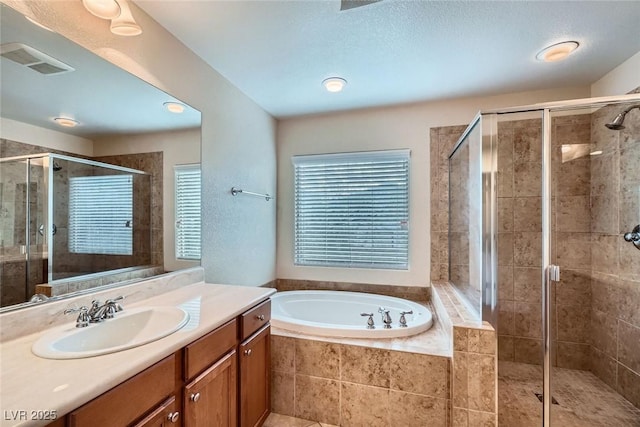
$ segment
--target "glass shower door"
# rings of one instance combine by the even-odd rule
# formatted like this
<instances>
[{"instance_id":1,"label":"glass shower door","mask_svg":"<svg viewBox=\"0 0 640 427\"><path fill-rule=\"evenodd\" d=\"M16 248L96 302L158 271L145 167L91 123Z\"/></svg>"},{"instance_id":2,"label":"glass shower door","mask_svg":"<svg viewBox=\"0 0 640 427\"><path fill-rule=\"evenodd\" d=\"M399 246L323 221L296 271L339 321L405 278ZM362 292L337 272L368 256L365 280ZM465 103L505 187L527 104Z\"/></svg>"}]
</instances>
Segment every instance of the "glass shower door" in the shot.
<instances>
[{"instance_id":1,"label":"glass shower door","mask_svg":"<svg viewBox=\"0 0 640 427\"><path fill-rule=\"evenodd\" d=\"M550 181L550 264L560 266L560 280L550 284L551 372L550 420L552 426L640 426L640 235L633 234L640 222L640 108L628 110L639 102L621 103L551 111L549 115L549 129L551 154Z\"/></svg>"}]
</instances>

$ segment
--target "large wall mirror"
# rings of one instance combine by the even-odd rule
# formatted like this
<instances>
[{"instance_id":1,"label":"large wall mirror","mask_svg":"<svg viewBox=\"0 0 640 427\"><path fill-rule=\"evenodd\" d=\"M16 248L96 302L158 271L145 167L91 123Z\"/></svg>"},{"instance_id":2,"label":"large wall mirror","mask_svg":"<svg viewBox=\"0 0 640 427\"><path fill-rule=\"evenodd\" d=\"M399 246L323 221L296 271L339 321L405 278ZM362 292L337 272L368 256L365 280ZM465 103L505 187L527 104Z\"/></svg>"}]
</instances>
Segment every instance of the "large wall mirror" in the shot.
<instances>
[{"instance_id":1,"label":"large wall mirror","mask_svg":"<svg viewBox=\"0 0 640 427\"><path fill-rule=\"evenodd\" d=\"M0 114L0 311L27 306L40 300L61 298L74 292L131 281L200 264L200 112L99 57L56 33L36 25L8 6L1 5Z\"/></svg>"}]
</instances>

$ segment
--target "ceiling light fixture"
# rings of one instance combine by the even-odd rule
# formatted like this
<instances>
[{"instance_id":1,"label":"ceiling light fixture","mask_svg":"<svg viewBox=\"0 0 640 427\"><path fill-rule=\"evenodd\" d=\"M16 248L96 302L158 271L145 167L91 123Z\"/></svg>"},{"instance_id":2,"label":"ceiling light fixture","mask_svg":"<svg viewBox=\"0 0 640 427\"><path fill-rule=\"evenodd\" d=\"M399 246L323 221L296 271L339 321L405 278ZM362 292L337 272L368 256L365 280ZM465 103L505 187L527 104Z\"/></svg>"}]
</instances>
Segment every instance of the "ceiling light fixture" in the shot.
<instances>
[{"instance_id":1,"label":"ceiling light fixture","mask_svg":"<svg viewBox=\"0 0 640 427\"><path fill-rule=\"evenodd\" d=\"M57 117L53 119L57 124L63 127L73 127L78 126L79 122L73 119L61 117Z\"/></svg>"},{"instance_id":2,"label":"ceiling light fixture","mask_svg":"<svg viewBox=\"0 0 640 427\"><path fill-rule=\"evenodd\" d=\"M547 47L542 50L536 55L536 59L540 61L549 62L554 62L562 60L568 57L572 53L579 47L579 43L575 41L566 41L564 42L558 43Z\"/></svg>"},{"instance_id":3,"label":"ceiling light fixture","mask_svg":"<svg viewBox=\"0 0 640 427\"><path fill-rule=\"evenodd\" d=\"M322 84L328 92L337 93L343 90L347 83L345 79L338 77L331 77L324 80Z\"/></svg>"},{"instance_id":4,"label":"ceiling light fixture","mask_svg":"<svg viewBox=\"0 0 640 427\"><path fill-rule=\"evenodd\" d=\"M115 0L82 0L84 7L92 14L97 17L104 19L113 19L119 16L121 12L120 4Z\"/></svg>"},{"instance_id":5,"label":"ceiling light fixture","mask_svg":"<svg viewBox=\"0 0 640 427\"><path fill-rule=\"evenodd\" d=\"M597 150L590 153L591 156L601 155L604 152L601 150Z\"/></svg>"},{"instance_id":6,"label":"ceiling light fixture","mask_svg":"<svg viewBox=\"0 0 640 427\"><path fill-rule=\"evenodd\" d=\"M185 105L177 102L165 102L163 105L169 112L177 114L183 113L185 109Z\"/></svg>"},{"instance_id":7,"label":"ceiling light fixture","mask_svg":"<svg viewBox=\"0 0 640 427\"><path fill-rule=\"evenodd\" d=\"M142 29L136 22L134 19L128 4L126 0L118 0L121 10L119 16L113 19L112 18L110 29L113 34L124 36L136 36L142 34Z\"/></svg>"},{"instance_id":8,"label":"ceiling light fixture","mask_svg":"<svg viewBox=\"0 0 640 427\"><path fill-rule=\"evenodd\" d=\"M136 36L142 34L142 28L136 22L133 16L127 0L82 0L84 6L93 15L103 19L111 20L110 30L114 34L122 36Z\"/></svg>"}]
</instances>

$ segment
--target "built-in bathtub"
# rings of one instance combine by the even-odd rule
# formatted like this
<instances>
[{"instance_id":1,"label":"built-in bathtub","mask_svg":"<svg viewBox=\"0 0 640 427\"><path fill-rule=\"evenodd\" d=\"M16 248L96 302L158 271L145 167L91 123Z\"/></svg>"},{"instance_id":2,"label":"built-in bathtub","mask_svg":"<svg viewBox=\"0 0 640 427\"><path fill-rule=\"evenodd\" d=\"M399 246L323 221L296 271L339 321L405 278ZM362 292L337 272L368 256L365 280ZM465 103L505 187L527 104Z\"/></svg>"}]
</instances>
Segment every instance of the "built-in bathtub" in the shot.
<instances>
[{"instance_id":1,"label":"built-in bathtub","mask_svg":"<svg viewBox=\"0 0 640 427\"><path fill-rule=\"evenodd\" d=\"M272 326L286 330L306 334L329 337L358 338L387 338L408 337L428 330L433 325L433 317L429 308L411 301L395 297L357 292L335 291L313 291L306 290L280 292L272 297ZM392 321L391 328L385 328L379 311L381 307L388 311ZM362 316L363 313L373 314L375 328L368 327L368 316ZM401 312L413 312L405 315L406 327L400 326Z\"/></svg>"}]
</instances>

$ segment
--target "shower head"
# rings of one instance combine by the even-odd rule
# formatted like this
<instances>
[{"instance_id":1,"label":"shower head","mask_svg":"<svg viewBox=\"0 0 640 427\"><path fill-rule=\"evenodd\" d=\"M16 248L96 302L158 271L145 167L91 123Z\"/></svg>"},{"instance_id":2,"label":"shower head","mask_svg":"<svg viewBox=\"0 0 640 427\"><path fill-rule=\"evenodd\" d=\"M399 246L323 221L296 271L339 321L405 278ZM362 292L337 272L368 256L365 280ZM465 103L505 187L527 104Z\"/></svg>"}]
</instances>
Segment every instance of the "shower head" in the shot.
<instances>
[{"instance_id":1,"label":"shower head","mask_svg":"<svg viewBox=\"0 0 640 427\"><path fill-rule=\"evenodd\" d=\"M623 124L626 114L633 109L638 108L640 108L640 104L638 104L630 107L618 114L612 122L605 124L606 127L612 130L621 130L626 128Z\"/></svg>"}]
</instances>

